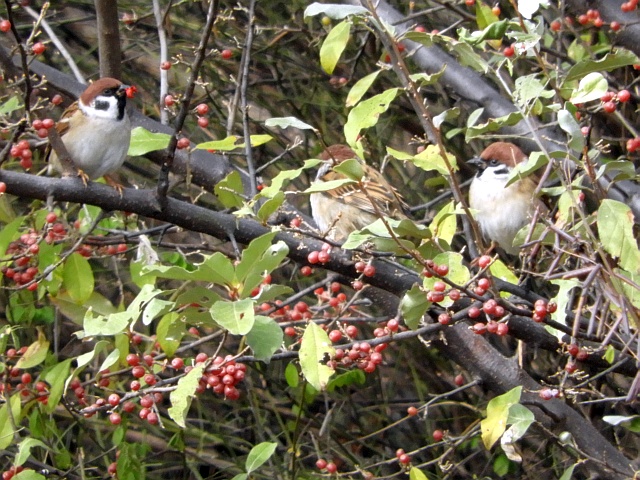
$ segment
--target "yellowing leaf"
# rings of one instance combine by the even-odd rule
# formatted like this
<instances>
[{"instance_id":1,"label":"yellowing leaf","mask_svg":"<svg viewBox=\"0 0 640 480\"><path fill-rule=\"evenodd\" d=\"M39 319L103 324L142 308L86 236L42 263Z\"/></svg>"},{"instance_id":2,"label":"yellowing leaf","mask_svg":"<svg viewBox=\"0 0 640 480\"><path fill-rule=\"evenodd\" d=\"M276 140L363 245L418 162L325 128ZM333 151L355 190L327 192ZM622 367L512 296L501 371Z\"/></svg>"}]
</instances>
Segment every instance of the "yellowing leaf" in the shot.
<instances>
[{"instance_id":1,"label":"yellowing leaf","mask_svg":"<svg viewBox=\"0 0 640 480\"><path fill-rule=\"evenodd\" d=\"M481 421L481 436L484 444L488 451L495 443L505 432L509 415L509 410L512 405L519 403L522 390L521 385L500 396L493 398L487 405L487 417Z\"/></svg>"},{"instance_id":2,"label":"yellowing leaf","mask_svg":"<svg viewBox=\"0 0 640 480\"><path fill-rule=\"evenodd\" d=\"M38 339L29 346L26 351L16 364L16 368L23 369L27 369L40 364L44 361L48 352L50 342L46 338L42 330L38 329Z\"/></svg>"},{"instance_id":3,"label":"yellowing leaf","mask_svg":"<svg viewBox=\"0 0 640 480\"><path fill-rule=\"evenodd\" d=\"M395 98L401 89L393 88L361 102L351 110L344 128L345 139L352 148L356 146L356 140L362 129L371 127L377 123L380 115L385 112L389 108L390 104Z\"/></svg>"},{"instance_id":4,"label":"yellowing leaf","mask_svg":"<svg viewBox=\"0 0 640 480\"><path fill-rule=\"evenodd\" d=\"M597 217L597 224L599 237L605 250L614 257L619 258L620 266L625 270L632 273L640 273L640 252L635 238L633 232L634 218L630 207L623 203L614 200L606 199L601 204L598 210Z\"/></svg>"},{"instance_id":5,"label":"yellowing leaf","mask_svg":"<svg viewBox=\"0 0 640 480\"><path fill-rule=\"evenodd\" d=\"M362 97L369 89L379 74L380 74L381 70L377 70L372 73L367 75L356 82L351 89L347 95L346 104L347 107L352 107L358 103Z\"/></svg>"},{"instance_id":6,"label":"yellowing leaf","mask_svg":"<svg viewBox=\"0 0 640 480\"><path fill-rule=\"evenodd\" d=\"M328 74L332 74L338 61L348 42L350 33L351 23L345 20L336 25L329 33L324 41L320 50L320 60L323 70Z\"/></svg>"},{"instance_id":7,"label":"yellowing leaf","mask_svg":"<svg viewBox=\"0 0 640 480\"><path fill-rule=\"evenodd\" d=\"M186 428L185 418L190 406L204 369L204 364L197 365L178 381L177 388L171 392L170 397L171 406L168 410L170 417L182 428Z\"/></svg>"},{"instance_id":8,"label":"yellowing leaf","mask_svg":"<svg viewBox=\"0 0 640 480\"><path fill-rule=\"evenodd\" d=\"M335 350L326 332L316 324L310 321L302 337L299 356L302 373L311 386L320 391L325 388L329 379L336 371L326 365L327 360L334 356Z\"/></svg>"}]
</instances>

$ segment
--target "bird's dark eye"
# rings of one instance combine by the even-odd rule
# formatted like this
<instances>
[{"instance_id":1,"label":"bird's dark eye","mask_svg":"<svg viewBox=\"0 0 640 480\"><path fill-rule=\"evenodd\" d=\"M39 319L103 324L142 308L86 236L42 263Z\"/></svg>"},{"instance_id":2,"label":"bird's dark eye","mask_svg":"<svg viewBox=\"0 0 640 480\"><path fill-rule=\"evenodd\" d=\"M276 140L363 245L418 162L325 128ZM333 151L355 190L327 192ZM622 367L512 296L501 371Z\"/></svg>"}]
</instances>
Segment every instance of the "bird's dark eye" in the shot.
<instances>
[{"instance_id":1,"label":"bird's dark eye","mask_svg":"<svg viewBox=\"0 0 640 480\"><path fill-rule=\"evenodd\" d=\"M499 161L495 159L492 159L488 162L490 167L491 165L492 167L497 166L499 165Z\"/></svg>"},{"instance_id":2,"label":"bird's dark eye","mask_svg":"<svg viewBox=\"0 0 640 480\"><path fill-rule=\"evenodd\" d=\"M114 92L114 89L110 88L103 90L102 95L107 96L112 96Z\"/></svg>"}]
</instances>

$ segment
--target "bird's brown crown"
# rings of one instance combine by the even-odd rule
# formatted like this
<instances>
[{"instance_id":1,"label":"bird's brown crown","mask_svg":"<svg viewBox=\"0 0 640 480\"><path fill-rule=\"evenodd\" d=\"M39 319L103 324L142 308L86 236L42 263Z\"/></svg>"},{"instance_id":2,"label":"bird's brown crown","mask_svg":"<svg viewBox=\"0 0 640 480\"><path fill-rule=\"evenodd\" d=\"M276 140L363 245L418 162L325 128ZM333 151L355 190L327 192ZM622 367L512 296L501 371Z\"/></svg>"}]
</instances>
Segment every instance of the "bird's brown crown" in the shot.
<instances>
[{"instance_id":1,"label":"bird's brown crown","mask_svg":"<svg viewBox=\"0 0 640 480\"><path fill-rule=\"evenodd\" d=\"M331 161L335 165L339 164L343 161L349 159L357 158L356 154L349 146L342 144L336 144L328 147L318 156L319 159L327 161Z\"/></svg>"},{"instance_id":2,"label":"bird's brown crown","mask_svg":"<svg viewBox=\"0 0 640 480\"><path fill-rule=\"evenodd\" d=\"M490 162L492 159L505 164L510 167L514 167L523 161L527 158L520 148L513 144L508 142L495 142L489 146L481 153L480 158L486 162Z\"/></svg>"},{"instance_id":3,"label":"bird's brown crown","mask_svg":"<svg viewBox=\"0 0 640 480\"><path fill-rule=\"evenodd\" d=\"M119 80L112 78L108 77L104 77L97 80L87 87L80 97L80 99L84 105L89 105L98 95L103 94L107 91L111 90L115 91L119 89L123 84Z\"/></svg>"}]
</instances>

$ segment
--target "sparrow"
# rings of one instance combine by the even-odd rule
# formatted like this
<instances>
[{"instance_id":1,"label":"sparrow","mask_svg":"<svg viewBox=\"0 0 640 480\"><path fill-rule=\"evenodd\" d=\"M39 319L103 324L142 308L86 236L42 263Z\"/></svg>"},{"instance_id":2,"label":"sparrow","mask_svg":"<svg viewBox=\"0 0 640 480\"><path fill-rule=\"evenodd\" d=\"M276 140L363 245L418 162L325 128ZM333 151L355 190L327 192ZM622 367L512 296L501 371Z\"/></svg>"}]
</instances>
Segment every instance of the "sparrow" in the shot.
<instances>
[{"instance_id":1,"label":"sparrow","mask_svg":"<svg viewBox=\"0 0 640 480\"><path fill-rule=\"evenodd\" d=\"M506 252L513 255L518 255L519 247L513 245L514 238L519 230L529 223L536 210L547 211L546 206L534 195L538 183L530 176L520 179L507 187L506 184L510 174L517 164L528 161L528 157L516 145L506 142L497 142L488 146L478 157L473 158L467 162L478 167L478 171L471 183L469 193L469 206L476 211L475 218L485 239L497 243Z\"/></svg>"},{"instance_id":2,"label":"sparrow","mask_svg":"<svg viewBox=\"0 0 640 480\"><path fill-rule=\"evenodd\" d=\"M131 126L129 118L125 110L127 85L113 78L104 77L90 84L76 101L65 110L55 127L79 175L92 180L117 171L123 164L129 147L131 135ZM64 174L68 173L60 161L56 152L49 146L49 160L55 169Z\"/></svg>"},{"instance_id":3,"label":"sparrow","mask_svg":"<svg viewBox=\"0 0 640 480\"><path fill-rule=\"evenodd\" d=\"M399 194L379 172L364 163L348 145L337 144L328 147L318 158L324 161L319 170L316 177L316 182L325 182L346 178L343 174L336 172L333 167L349 159L358 159L364 171L364 176L362 182L347 184L328 191L312 193L310 197L312 216L318 228L323 232L327 232L327 237L339 242L344 242L352 231L364 228L378 219L380 215L398 220L406 219L405 210L407 206Z\"/></svg>"}]
</instances>

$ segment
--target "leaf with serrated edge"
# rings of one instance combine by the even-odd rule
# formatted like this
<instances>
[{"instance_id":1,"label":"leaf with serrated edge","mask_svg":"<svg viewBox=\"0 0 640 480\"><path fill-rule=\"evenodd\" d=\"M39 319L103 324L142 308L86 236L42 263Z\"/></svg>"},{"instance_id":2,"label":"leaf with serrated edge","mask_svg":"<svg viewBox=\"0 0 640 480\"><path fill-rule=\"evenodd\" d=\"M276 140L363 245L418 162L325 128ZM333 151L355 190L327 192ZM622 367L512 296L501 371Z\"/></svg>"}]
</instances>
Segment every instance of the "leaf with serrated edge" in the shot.
<instances>
[{"instance_id":1,"label":"leaf with serrated edge","mask_svg":"<svg viewBox=\"0 0 640 480\"><path fill-rule=\"evenodd\" d=\"M177 384L177 388L170 393L170 402L172 406L168 410L169 415L181 428L186 428L185 419L199 384L204 368L204 364L198 364L191 369L184 377L180 378Z\"/></svg>"},{"instance_id":2,"label":"leaf with serrated edge","mask_svg":"<svg viewBox=\"0 0 640 480\"><path fill-rule=\"evenodd\" d=\"M301 341L299 356L302 373L311 386L320 391L325 388L329 379L336 371L324 364L335 355L335 349L332 345L326 332L315 323L310 322L306 328Z\"/></svg>"}]
</instances>

